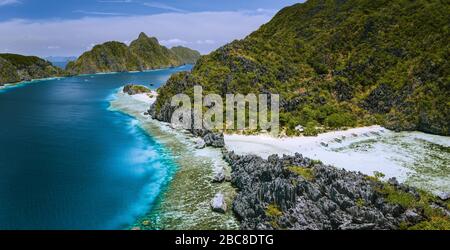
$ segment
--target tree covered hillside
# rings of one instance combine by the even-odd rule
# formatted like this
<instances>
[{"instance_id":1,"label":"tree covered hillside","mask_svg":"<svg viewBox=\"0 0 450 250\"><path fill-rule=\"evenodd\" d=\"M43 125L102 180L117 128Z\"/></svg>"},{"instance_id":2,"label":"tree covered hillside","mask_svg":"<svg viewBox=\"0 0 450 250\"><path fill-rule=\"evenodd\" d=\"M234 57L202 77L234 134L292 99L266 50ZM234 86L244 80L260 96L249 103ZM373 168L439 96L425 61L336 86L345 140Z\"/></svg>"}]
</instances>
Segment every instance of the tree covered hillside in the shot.
<instances>
[{"instance_id":1,"label":"tree covered hillside","mask_svg":"<svg viewBox=\"0 0 450 250\"><path fill-rule=\"evenodd\" d=\"M199 52L181 46L182 49L171 50L159 44L158 40L154 37L148 37L145 33L141 33L137 39L131 42L130 46L120 42L112 41L97 45L90 51L85 52L75 61L68 64L66 68L71 74L88 74L108 72L140 71L182 65L188 63L194 63L200 56ZM183 57L187 53L199 55L187 58Z\"/></svg>"},{"instance_id":2,"label":"tree covered hillside","mask_svg":"<svg viewBox=\"0 0 450 250\"><path fill-rule=\"evenodd\" d=\"M450 42L450 2L446 0L310 0L305 3L297 4L282 10L269 22L243 40L233 42L200 59L191 73L183 73L173 76L161 90L155 106L157 117L164 118L164 107L173 93L191 92L190 87L196 84L202 85L205 91L223 94L229 93L281 93L281 122L288 134L295 134L294 128L299 124L307 127L308 133L313 134L319 129L349 127L373 124L379 124L398 130L417 130L449 136L450 110Z\"/></svg>"},{"instance_id":3,"label":"tree covered hillside","mask_svg":"<svg viewBox=\"0 0 450 250\"><path fill-rule=\"evenodd\" d=\"M24 81L28 81L34 79L45 78L57 76L61 76L66 75L64 71L54 66L49 62L38 57L32 56L26 56L15 54L0 54L0 86L9 83L14 83Z\"/></svg>"}]
</instances>

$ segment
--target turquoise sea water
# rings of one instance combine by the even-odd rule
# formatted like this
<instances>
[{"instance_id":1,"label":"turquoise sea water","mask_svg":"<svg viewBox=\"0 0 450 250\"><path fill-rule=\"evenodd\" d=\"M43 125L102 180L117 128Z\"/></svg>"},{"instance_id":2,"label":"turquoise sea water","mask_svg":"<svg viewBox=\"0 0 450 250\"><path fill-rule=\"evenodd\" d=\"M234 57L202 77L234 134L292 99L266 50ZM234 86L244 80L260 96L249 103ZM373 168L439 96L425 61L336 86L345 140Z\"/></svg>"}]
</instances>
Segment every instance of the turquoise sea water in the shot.
<instances>
[{"instance_id":1,"label":"turquoise sea water","mask_svg":"<svg viewBox=\"0 0 450 250\"><path fill-rule=\"evenodd\" d=\"M110 98L119 88L127 83L134 83L146 85L154 84L153 89L163 84L174 72L192 69L190 65L181 67L147 72L92 75L32 82L0 90L0 229L118 229L126 227L139 215L149 210L153 202L170 179L176 166L170 154L164 147L141 130L136 120L126 115L108 110Z\"/></svg>"}]
</instances>

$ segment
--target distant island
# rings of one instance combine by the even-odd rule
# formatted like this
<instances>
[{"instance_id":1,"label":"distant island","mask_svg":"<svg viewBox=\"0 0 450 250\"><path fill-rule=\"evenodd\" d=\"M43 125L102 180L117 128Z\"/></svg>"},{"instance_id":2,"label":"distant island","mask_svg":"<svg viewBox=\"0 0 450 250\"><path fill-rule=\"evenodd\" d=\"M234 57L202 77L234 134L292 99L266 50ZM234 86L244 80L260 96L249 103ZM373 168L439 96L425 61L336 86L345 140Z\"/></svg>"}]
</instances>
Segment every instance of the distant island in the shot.
<instances>
[{"instance_id":1,"label":"distant island","mask_svg":"<svg viewBox=\"0 0 450 250\"><path fill-rule=\"evenodd\" d=\"M54 66L49 62L38 57L34 56L26 56L14 54L0 54L0 86L4 85L7 83L16 83L18 82L51 77L64 76L66 75L65 71L59 68Z\"/></svg>"},{"instance_id":2,"label":"distant island","mask_svg":"<svg viewBox=\"0 0 450 250\"><path fill-rule=\"evenodd\" d=\"M75 61L68 64L66 70L71 74L85 74L113 72L139 71L178 66L185 64L191 64L196 62L200 57L200 52L181 46L169 49L159 44L158 40L154 37L148 37L145 33L141 33L137 39L131 42L130 46L120 42L114 41L107 42L103 44L95 46L92 50L84 53Z\"/></svg>"},{"instance_id":3,"label":"distant island","mask_svg":"<svg viewBox=\"0 0 450 250\"><path fill-rule=\"evenodd\" d=\"M52 63L53 65L58 67L62 69L65 69L68 63L77 59L77 57L73 56L48 56L50 57L45 57L44 59Z\"/></svg>"},{"instance_id":4,"label":"distant island","mask_svg":"<svg viewBox=\"0 0 450 250\"><path fill-rule=\"evenodd\" d=\"M35 56L27 56L15 54L0 54L0 86L10 83L15 83L37 79L85 74L89 74L115 72L140 71L180 66L187 64L194 64L201 56L199 52L183 46L177 46L170 49L159 44L157 38L148 36L142 32L137 39L131 42L130 46L120 42L114 41L107 42L103 44L94 46L93 50L83 53L78 59L75 57L47 57L45 60ZM64 70L56 63L68 59L73 59L67 65Z\"/></svg>"}]
</instances>

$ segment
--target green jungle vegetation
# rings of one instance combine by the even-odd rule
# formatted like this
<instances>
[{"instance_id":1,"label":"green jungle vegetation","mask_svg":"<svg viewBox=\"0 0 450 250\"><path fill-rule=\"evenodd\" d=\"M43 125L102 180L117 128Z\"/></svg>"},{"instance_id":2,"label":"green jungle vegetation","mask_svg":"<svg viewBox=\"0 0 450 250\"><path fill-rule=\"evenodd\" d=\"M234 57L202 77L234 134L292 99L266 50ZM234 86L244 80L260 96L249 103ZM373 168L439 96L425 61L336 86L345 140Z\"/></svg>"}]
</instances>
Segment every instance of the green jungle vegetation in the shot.
<instances>
[{"instance_id":1,"label":"green jungle vegetation","mask_svg":"<svg viewBox=\"0 0 450 250\"><path fill-rule=\"evenodd\" d=\"M242 40L234 41L199 59L192 72L175 74L160 91L155 107L157 112L161 112L163 106L169 102L173 94L184 93L192 95L192 85L202 85L205 93L216 93L224 96L228 93L275 93L281 96L281 108L280 121L286 135L300 134L294 128L301 124L309 135L315 135L318 130L337 129L366 125L379 124L394 130L416 130L449 136L450 110L450 39L450 2L446 0L375 0L310 0L283 9L268 23Z\"/></svg>"}]
</instances>

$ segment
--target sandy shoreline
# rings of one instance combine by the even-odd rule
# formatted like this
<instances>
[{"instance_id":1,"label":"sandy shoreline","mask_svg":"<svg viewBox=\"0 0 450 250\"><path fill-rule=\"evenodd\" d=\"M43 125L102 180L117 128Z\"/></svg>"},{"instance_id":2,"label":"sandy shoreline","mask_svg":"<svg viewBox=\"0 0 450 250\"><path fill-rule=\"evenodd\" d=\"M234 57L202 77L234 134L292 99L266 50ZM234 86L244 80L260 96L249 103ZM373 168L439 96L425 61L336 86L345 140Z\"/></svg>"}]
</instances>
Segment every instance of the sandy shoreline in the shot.
<instances>
[{"instance_id":1,"label":"sandy shoreline","mask_svg":"<svg viewBox=\"0 0 450 250\"><path fill-rule=\"evenodd\" d=\"M145 103L150 106L151 105L156 101L157 95L158 95L156 91L152 91L149 93L145 93L133 95L131 97L137 101ZM148 96L151 95L152 97Z\"/></svg>"},{"instance_id":2,"label":"sandy shoreline","mask_svg":"<svg viewBox=\"0 0 450 250\"><path fill-rule=\"evenodd\" d=\"M450 138L418 132L394 132L379 126L369 126L321 134L316 137L299 137L277 138L266 135L225 135L225 143L227 149L241 155L253 154L265 158L273 154L284 155L293 155L297 152L308 158L319 160L326 164L352 171L360 172L367 175L374 175L374 171L384 173L386 179L394 177L400 181L435 193L450 192L450 155L448 151L450 144Z\"/></svg>"},{"instance_id":3,"label":"sandy shoreline","mask_svg":"<svg viewBox=\"0 0 450 250\"><path fill-rule=\"evenodd\" d=\"M43 81L56 80L64 79L66 77L47 77L49 78L45 78L33 79L29 81L23 81L15 83L5 83L5 84L0 86L0 90L5 89L17 87L23 85L39 82Z\"/></svg>"},{"instance_id":4,"label":"sandy shoreline","mask_svg":"<svg viewBox=\"0 0 450 250\"><path fill-rule=\"evenodd\" d=\"M287 154L291 155L309 148L328 144L351 137L361 137L359 136L369 137L387 132L388 130L380 126L374 126L356 128L340 131L336 131L320 134L316 137L310 136L289 137L281 138L276 138L269 135L243 135L231 134L225 135L225 141L227 148L234 151L239 154L255 154L264 158L266 158L273 154Z\"/></svg>"}]
</instances>

